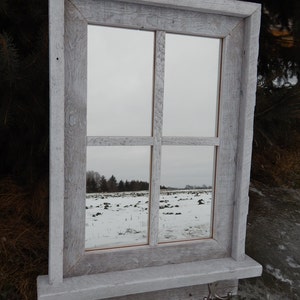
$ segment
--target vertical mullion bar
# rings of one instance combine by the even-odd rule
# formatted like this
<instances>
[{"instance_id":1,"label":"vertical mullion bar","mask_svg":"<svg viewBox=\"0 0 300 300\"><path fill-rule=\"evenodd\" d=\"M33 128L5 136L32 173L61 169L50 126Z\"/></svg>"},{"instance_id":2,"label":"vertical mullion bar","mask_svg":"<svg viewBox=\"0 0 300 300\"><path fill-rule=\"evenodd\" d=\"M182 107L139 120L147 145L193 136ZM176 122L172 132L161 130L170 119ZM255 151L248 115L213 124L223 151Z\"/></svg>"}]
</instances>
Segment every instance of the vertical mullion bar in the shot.
<instances>
[{"instance_id":1,"label":"vertical mullion bar","mask_svg":"<svg viewBox=\"0 0 300 300\"><path fill-rule=\"evenodd\" d=\"M64 232L63 228L64 222L64 0L57 0L55 1L49 1L49 34L50 38L49 42L50 70L50 157L50 195L49 208L50 212L49 225L49 284L60 284L63 280L63 237Z\"/></svg>"},{"instance_id":2,"label":"vertical mullion bar","mask_svg":"<svg viewBox=\"0 0 300 300\"><path fill-rule=\"evenodd\" d=\"M151 163L151 188L150 201L149 230L149 245L153 246L157 245L158 241L159 208L160 186L161 155L162 135L163 113L164 82L165 54L165 31L157 31L155 35L155 53L154 76L154 92L153 115L152 133L153 135L154 144L152 148Z\"/></svg>"}]
</instances>

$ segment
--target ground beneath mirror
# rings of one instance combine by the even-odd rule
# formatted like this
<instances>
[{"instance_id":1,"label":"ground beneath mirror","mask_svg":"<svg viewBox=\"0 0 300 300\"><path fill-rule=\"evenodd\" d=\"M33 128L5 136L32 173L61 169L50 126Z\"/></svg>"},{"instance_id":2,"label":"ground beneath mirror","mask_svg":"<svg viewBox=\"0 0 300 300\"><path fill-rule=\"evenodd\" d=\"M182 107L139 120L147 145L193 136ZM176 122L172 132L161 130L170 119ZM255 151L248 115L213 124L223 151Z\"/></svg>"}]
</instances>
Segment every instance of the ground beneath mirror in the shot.
<instances>
[{"instance_id":1,"label":"ground beneath mirror","mask_svg":"<svg viewBox=\"0 0 300 300\"><path fill-rule=\"evenodd\" d=\"M246 253L251 257L263 265L263 275L259 278L240 280L239 285L239 293L234 299L252 300L265 299L275 300L280 299L289 300L300 299L300 190L295 190L280 188L271 188L260 185L256 185L250 188L250 203L248 221L246 248Z\"/></svg>"}]
</instances>

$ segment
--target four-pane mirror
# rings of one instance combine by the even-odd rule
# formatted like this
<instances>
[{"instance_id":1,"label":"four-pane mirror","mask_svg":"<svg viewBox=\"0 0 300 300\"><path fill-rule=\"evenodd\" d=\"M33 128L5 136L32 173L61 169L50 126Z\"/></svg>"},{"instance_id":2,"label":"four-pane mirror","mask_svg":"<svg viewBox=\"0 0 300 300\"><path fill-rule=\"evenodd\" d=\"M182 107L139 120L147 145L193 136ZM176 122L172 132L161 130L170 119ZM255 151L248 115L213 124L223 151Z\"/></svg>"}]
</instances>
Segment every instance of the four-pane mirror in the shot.
<instances>
[{"instance_id":1,"label":"four-pane mirror","mask_svg":"<svg viewBox=\"0 0 300 300\"><path fill-rule=\"evenodd\" d=\"M124 146L120 145L109 146L105 145L87 146L86 210L85 246L88 250L129 246L144 245L149 243L151 201L159 201L158 242L160 243L207 238L211 238L213 229L214 185L217 147L190 143L187 138L217 137L221 39L165 33L164 90L161 128L162 140L158 156L154 158L153 149L155 141L153 137L154 104L155 40L155 32L88 25L88 81L87 116L87 136L98 137L125 137L129 143ZM160 178L155 178L151 170L155 159L159 159ZM157 198L150 196L156 192L150 189L157 180L161 195ZM148 137L150 142L145 145L133 142ZM164 137L171 137L175 142L164 144ZM187 143L181 141L183 137Z\"/></svg>"}]
</instances>

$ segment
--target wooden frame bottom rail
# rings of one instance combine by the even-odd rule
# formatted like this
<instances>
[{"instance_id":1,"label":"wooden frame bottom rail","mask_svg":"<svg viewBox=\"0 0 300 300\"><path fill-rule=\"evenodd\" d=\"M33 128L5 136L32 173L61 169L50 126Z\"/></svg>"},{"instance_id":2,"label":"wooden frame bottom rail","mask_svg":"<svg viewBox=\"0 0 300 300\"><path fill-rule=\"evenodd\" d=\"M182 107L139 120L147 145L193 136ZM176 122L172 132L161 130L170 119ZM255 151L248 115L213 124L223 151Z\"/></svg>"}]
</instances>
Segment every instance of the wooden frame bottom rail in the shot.
<instances>
[{"instance_id":1,"label":"wooden frame bottom rail","mask_svg":"<svg viewBox=\"0 0 300 300\"><path fill-rule=\"evenodd\" d=\"M262 271L262 267L247 255L243 261L236 261L231 258L226 258L195 262L160 266L98 274L94 275L87 275L69 278L65 278L61 284L54 285L50 285L48 276L38 276L38 299L43 300L79 300L83 299L88 300L103 299L128 295L144 293L175 288L191 286L226 280L234 280L253 277L260 276Z\"/></svg>"}]
</instances>

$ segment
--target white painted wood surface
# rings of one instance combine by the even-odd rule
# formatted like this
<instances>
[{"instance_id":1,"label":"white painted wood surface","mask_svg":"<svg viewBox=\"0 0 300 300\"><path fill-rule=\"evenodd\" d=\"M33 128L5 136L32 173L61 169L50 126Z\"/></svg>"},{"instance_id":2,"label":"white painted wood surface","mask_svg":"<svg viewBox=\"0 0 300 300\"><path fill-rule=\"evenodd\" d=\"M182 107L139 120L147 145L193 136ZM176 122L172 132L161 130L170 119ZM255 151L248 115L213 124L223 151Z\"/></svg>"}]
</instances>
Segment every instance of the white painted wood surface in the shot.
<instances>
[{"instance_id":1,"label":"white painted wood surface","mask_svg":"<svg viewBox=\"0 0 300 300\"><path fill-rule=\"evenodd\" d=\"M213 231L213 236L230 254L232 242L233 203L234 199L236 174L236 157L238 129L238 120L240 100L240 79L242 71L242 56L243 34L243 21L223 40L222 78L220 87L219 130L218 128L220 144L217 150L217 164L215 184L214 222Z\"/></svg>"},{"instance_id":2,"label":"white painted wood surface","mask_svg":"<svg viewBox=\"0 0 300 300\"><path fill-rule=\"evenodd\" d=\"M223 258L229 255L228 254L214 239L206 239L202 240L199 240L183 242L159 244L156 246L147 246L131 247L115 249L88 251L74 267L71 273L65 275L69 276L78 276L84 274L92 274L122 270L130 270L130 269L164 265L167 264L176 264L184 262L188 262Z\"/></svg>"},{"instance_id":3,"label":"white painted wood surface","mask_svg":"<svg viewBox=\"0 0 300 300\"><path fill-rule=\"evenodd\" d=\"M64 54L64 0L49 1L49 37L50 75L49 79L50 89L50 168L49 209L50 213L49 224L49 280L50 284L58 284L62 282L63 276L63 241L64 237L63 233L64 219L64 147Z\"/></svg>"},{"instance_id":4,"label":"white painted wood surface","mask_svg":"<svg viewBox=\"0 0 300 300\"><path fill-rule=\"evenodd\" d=\"M195 29L194 24L194 17L199 15L192 12L155 7L155 17L152 8L113 1L91 1L69 0L68 5L70 11L66 29L68 45L67 51L68 61L65 65L71 69L67 73L70 87L67 94L67 106L72 116L66 115L66 149L66 157L68 161L66 165L67 178L66 199L66 216L76 216L67 220L65 226L65 276L69 276L115 270L114 264L108 265L107 253L97 251L93 256L84 254L84 227L85 169L85 150L86 145L85 128L85 98L86 87L84 83L86 79L85 61L81 58L86 51L85 39L87 21L91 16L94 23L118 26L127 26L129 22L134 25L137 19L142 28L150 30L155 23L155 28L166 25L161 22L171 16L171 20L180 13L184 16L184 23L181 18L178 24L181 31L188 33ZM223 27L232 30L225 39L224 44L221 89L219 138L191 138L165 137L162 141L166 144L194 144L201 143L219 145L217 152L217 168L215 185L216 189L215 198L213 236L220 248L225 250L220 254L219 248L201 248L198 255L185 250L179 251L179 256L175 255L166 260L160 246L156 249L128 250L129 256L125 256L122 250L111 251L117 258L119 254L118 265L120 269L126 269L173 262L187 261L197 260L200 256L206 258L213 254L215 258L219 255L231 255L235 179L236 173L236 161L238 126L238 119L240 100L240 83L242 59L243 27L243 19L215 16L211 15L213 23L209 23L215 34ZM155 187L155 181L159 175L159 154L161 142L161 135L154 132L162 126L160 113L155 112L154 117L154 122L153 153L152 159L153 163L152 177ZM129 145L152 142L150 137L130 137L126 140L115 137L88 137L88 143L97 144L98 142L112 144L124 143ZM163 77L159 78L163 71L161 64L156 66L161 68L155 76L155 87L154 92L162 99ZM155 225L157 216L153 213L150 217L150 245L156 245L157 229ZM207 28L207 15L201 22L202 29L195 28L201 32L212 33ZM153 199L157 199L158 189L158 180L155 188L151 187ZM130 255L134 256L135 251L140 255L138 261L128 259ZM154 102L154 110L160 106L162 111L162 100ZM155 211L156 201L152 200L151 211ZM153 262L150 258L154 251L157 259ZM234 21L235 28L231 28Z\"/></svg>"},{"instance_id":5,"label":"white painted wood surface","mask_svg":"<svg viewBox=\"0 0 300 300\"><path fill-rule=\"evenodd\" d=\"M152 146L154 142L153 141L153 137L139 137L135 136L109 137L96 137L88 136L87 139L87 146Z\"/></svg>"},{"instance_id":6,"label":"white painted wood surface","mask_svg":"<svg viewBox=\"0 0 300 300\"><path fill-rule=\"evenodd\" d=\"M145 293L125 296L109 298L106 300L200 300L209 295L208 285L206 283L205 285L201 285L186 287L171 289ZM238 280L230 280L232 281L226 280L228 281L220 281L216 283L218 296L219 295L225 296L229 294L227 293L232 293L233 295L237 295Z\"/></svg>"},{"instance_id":7,"label":"white painted wood surface","mask_svg":"<svg viewBox=\"0 0 300 300\"><path fill-rule=\"evenodd\" d=\"M207 0L203 1L195 0L129 0L116 0L122 2L128 2L139 3L147 5L156 5L160 7L164 6L164 7L180 9L198 11L205 13L209 13L216 14L239 17L247 17L255 12L258 6L254 3L245 2L233 0L212 0L214 1Z\"/></svg>"},{"instance_id":8,"label":"white painted wood surface","mask_svg":"<svg viewBox=\"0 0 300 300\"><path fill-rule=\"evenodd\" d=\"M154 137L138 136L88 136L86 140L87 146L152 146L154 143ZM186 137L166 136L162 136L161 139L161 145L179 145L202 146L219 146L219 137Z\"/></svg>"},{"instance_id":9,"label":"white painted wood surface","mask_svg":"<svg viewBox=\"0 0 300 300\"><path fill-rule=\"evenodd\" d=\"M157 31L155 34L155 44L154 83L153 108L153 116L152 133L154 140L154 144L151 153L151 171L150 194L149 221L149 245L154 246L158 244L159 211L160 189L161 161L162 125L163 127L163 109L164 87L165 52L165 32L161 31Z\"/></svg>"},{"instance_id":10,"label":"white painted wood surface","mask_svg":"<svg viewBox=\"0 0 300 300\"><path fill-rule=\"evenodd\" d=\"M86 120L87 78L87 25L85 21L78 10L74 7L70 1L66 1L65 4L65 103L65 179L64 224L64 275L72 269L84 254L85 246L85 209L86 187Z\"/></svg>"},{"instance_id":11,"label":"white painted wood surface","mask_svg":"<svg viewBox=\"0 0 300 300\"><path fill-rule=\"evenodd\" d=\"M129 3L133 1L125 1L128 3L123 3L119 1L103 0L99 1L87 0L70 0L80 11L89 24L125 27L136 29L159 30L174 33L180 33L213 37L224 37L228 35L241 20L235 17L207 14L196 11L184 10L180 10L172 8L167 8L166 5L157 6L153 6Z\"/></svg>"},{"instance_id":12,"label":"white painted wood surface","mask_svg":"<svg viewBox=\"0 0 300 300\"><path fill-rule=\"evenodd\" d=\"M49 277L40 277L38 283L39 299L101 299L158 290L190 286L217 280L234 279L260 275L261 270L258 265L253 266L244 254L246 219L248 204L248 190L250 167L254 101L255 97L256 67L259 20L259 4L217 0L210 1L186 0L132 0L120 1L65 0L66 9L65 29L61 25L63 21L62 1L56 0L49 3L50 13L57 15L50 16L50 35L52 39L50 43L50 88L52 114L51 118L51 165L50 210ZM223 49L219 132L218 137L161 137L161 132L154 133L154 137L86 137L86 101L87 23L161 31L157 35L157 41L163 37L163 31L178 33L224 38ZM161 145L209 145L217 147L217 171L216 169L213 239L179 243L157 244L155 224L157 221L152 216L153 231L150 235L150 246L134 247L87 252L84 248L85 220L85 161L86 146L119 145L159 145L153 152L152 160L160 157L158 150ZM155 99L162 99L163 79L158 71L155 77ZM64 226L64 277L70 277L60 284L62 277L62 226ZM153 269L160 273L165 284L156 281L157 277L152 274ZM157 166L151 171L155 179L159 176L159 167ZM162 100L157 100L153 105L162 110ZM65 31L65 64L62 41ZM65 169L61 168L63 164L63 151L65 151ZM118 285L123 275L127 283ZM152 213L156 210L154 201L152 201ZM63 196L63 180L65 175L65 191ZM163 66L163 59L159 63L156 68ZM158 191L158 182L152 189ZM156 123L161 127L161 121L157 118ZM65 107L62 101L65 95ZM85 275L79 278L71 276ZM189 263L189 270L185 269Z\"/></svg>"},{"instance_id":13,"label":"white painted wood surface","mask_svg":"<svg viewBox=\"0 0 300 300\"><path fill-rule=\"evenodd\" d=\"M243 260L245 253L246 228L249 200L248 196L250 180L251 157L252 151L253 129L254 113L256 94L257 70L258 48L259 39L260 17L261 16L260 9L257 9L252 15L245 20L244 42L243 49L244 53L241 95L241 101L239 119L238 149L237 156L237 175L235 189L235 196L234 219L232 246L232 257L238 260Z\"/></svg>"},{"instance_id":14,"label":"white painted wood surface","mask_svg":"<svg viewBox=\"0 0 300 300\"><path fill-rule=\"evenodd\" d=\"M162 145L181 145L200 146L218 146L219 144L219 138L217 137L175 137L166 136L162 137Z\"/></svg>"},{"instance_id":15,"label":"white painted wood surface","mask_svg":"<svg viewBox=\"0 0 300 300\"><path fill-rule=\"evenodd\" d=\"M261 272L261 266L249 257L247 257L242 261L236 261L231 258L227 258L216 260L169 265L124 271L91 275L87 275L65 279L61 285L55 287L49 286L47 276L42 276L38 278L38 288L39 299L48 300L75 300L103 299L127 295L138 294L161 290L204 284L225 280L234 280L238 278L246 278L258 276Z\"/></svg>"}]
</instances>

